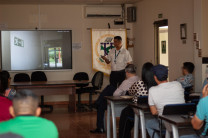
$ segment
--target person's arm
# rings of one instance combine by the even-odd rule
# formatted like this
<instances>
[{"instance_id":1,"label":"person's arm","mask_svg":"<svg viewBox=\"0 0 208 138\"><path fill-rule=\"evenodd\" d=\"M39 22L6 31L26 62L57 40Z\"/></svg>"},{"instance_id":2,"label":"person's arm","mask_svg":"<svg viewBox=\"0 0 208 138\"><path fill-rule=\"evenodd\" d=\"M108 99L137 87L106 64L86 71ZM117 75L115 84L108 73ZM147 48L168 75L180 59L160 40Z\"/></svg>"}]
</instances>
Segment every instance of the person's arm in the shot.
<instances>
[{"instance_id":1,"label":"person's arm","mask_svg":"<svg viewBox=\"0 0 208 138\"><path fill-rule=\"evenodd\" d=\"M197 110L196 113L191 121L193 128L198 130L199 129L203 126L204 121L207 115L206 110L205 110L207 107L207 103L208 102L204 101L208 99L204 99L204 98L200 100L197 106ZM205 87L207 88L206 85Z\"/></svg>"},{"instance_id":2,"label":"person's arm","mask_svg":"<svg viewBox=\"0 0 208 138\"><path fill-rule=\"evenodd\" d=\"M204 121L200 120L195 114L191 121L192 125L194 129L199 130L203 125Z\"/></svg>"},{"instance_id":3,"label":"person's arm","mask_svg":"<svg viewBox=\"0 0 208 138\"><path fill-rule=\"evenodd\" d=\"M206 85L205 85L202 92L202 96L204 97L208 96L208 84Z\"/></svg>"},{"instance_id":4,"label":"person's arm","mask_svg":"<svg viewBox=\"0 0 208 138\"><path fill-rule=\"evenodd\" d=\"M150 105L150 110L152 114L153 115L158 115L158 113L157 109L155 105L151 106Z\"/></svg>"},{"instance_id":5,"label":"person's arm","mask_svg":"<svg viewBox=\"0 0 208 138\"><path fill-rule=\"evenodd\" d=\"M113 96L118 96L125 95L125 90L127 81L125 79L122 83L116 90L113 94Z\"/></svg>"},{"instance_id":6,"label":"person's arm","mask_svg":"<svg viewBox=\"0 0 208 138\"><path fill-rule=\"evenodd\" d=\"M106 63L109 64L110 64L110 60L104 56L101 56L102 59L105 60Z\"/></svg>"},{"instance_id":7,"label":"person's arm","mask_svg":"<svg viewBox=\"0 0 208 138\"><path fill-rule=\"evenodd\" d=\"M151 93L152 93L151 87L149 90L148 103L150 107L150 112L151 110L152 115L158 115L158 112L156 107Z\"/></svg>"}]
</instances>

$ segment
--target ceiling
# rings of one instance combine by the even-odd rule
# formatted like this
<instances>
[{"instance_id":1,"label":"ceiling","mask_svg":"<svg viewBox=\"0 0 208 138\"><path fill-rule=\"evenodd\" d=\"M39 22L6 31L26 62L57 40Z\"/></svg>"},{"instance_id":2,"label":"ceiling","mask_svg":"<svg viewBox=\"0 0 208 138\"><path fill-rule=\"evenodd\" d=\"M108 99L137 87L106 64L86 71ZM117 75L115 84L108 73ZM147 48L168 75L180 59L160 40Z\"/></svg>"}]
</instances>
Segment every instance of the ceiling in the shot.
<instances>
[{"instance_id":1,"label":"ceiling","mask_svg":"<svg viewBox=\"0 0 208 138\"><path fill-rule=\"evenodd\" d=\"M142 1L140 0L0 0L0 4L125 4L123 3L127 4L131 4L135 3L139 1Z\"/></svg>"}]
</instances>

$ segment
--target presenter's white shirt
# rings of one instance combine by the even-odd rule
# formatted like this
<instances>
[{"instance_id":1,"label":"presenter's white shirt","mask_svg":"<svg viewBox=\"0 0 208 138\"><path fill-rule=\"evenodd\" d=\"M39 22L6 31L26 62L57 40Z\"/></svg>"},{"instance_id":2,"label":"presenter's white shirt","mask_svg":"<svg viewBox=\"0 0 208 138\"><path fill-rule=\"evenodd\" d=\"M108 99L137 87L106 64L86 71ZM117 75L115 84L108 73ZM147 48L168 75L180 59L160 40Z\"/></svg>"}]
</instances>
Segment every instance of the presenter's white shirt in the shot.
<instances>
[{"instance_id":1,"label":"presenter's white shirt","mask_svg":"<svg viewBox=\"0 0 208 138\"><path fill-rule=\"evenodd\" d=\"M184 90L179 82L175 81L171 82L170 82L159 84L158 86L154 86L149 89L149 93L148 100L150 106L156 106L157 110L159 115L162 115L164 106L168 104L180 104L185 103L184 96Z\"/></svg>"},{"instance_id":2,"label":"presenter's white shirt","mask_svg":"<svg viewBox=\"0 0 208 138\"><path fill-rule=\"evenodd\" d=\"M128 64L126 63L132 62L132 57L130 55L129 51L127 49L123 48L119 49L121 50L116 50L116 48L112 48L114 49L111 49L107 57L107 58L111 63L111 71L119 71L125 69L126 65Z\"/></svg>"}]
</instances>

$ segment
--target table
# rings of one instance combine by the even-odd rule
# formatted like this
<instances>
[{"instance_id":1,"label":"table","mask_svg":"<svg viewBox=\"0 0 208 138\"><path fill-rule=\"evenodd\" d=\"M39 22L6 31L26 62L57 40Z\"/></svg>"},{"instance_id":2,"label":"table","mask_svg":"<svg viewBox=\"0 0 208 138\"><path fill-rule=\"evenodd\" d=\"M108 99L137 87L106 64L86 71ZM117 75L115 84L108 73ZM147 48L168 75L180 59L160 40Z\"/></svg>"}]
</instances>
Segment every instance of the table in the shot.
<instances>
[{"instance_id":1,"label":"table","mask_svg":"<svg viewBox=\"0 0 208 138\"><path fill-rule=\"evenodd\" d=\"M178 127L191 126L191 118L185 118L180 115L159 115L159 118L169 123L170 123L172 130L173 134L173 138L179 138ZM168 132L169 133L167 130L166 133Z\"/></svg>"},{"instance_id":2,"label":"table","mask_svg":"<svg viewBox=\"0 0 208 138\"><path fill-rule=\"evenodd\" d=\"M145 122L145 118L144 113L147 112L145 113L150 113L150 109L148 104L139 104L136 103L128 105L134 109L138 110L140 112L135 112L134 125L134 138L138 138L138 122L139 124L138 116L140 116L140 121L142 136L142 138L146 138L146 131Z\"/></svg>"},{"instance_id":3,"label":"table","mask_svg":"<svg viewBox=\"0 0 208 138\"><path fill-rule=\"evenodd\" d=\"M111 129L110 131L110 110L111 110L113 125L113 138L117 138L116 125L116 115L115 110L116 108L118 115L119 113L119 118L120 116L120 114L123 109L131 102L132 102L132 97L130 98L124 98L112 96L105 96L105 97L107 100L108 105L107 106L107 138L110 138L111 134L110 133Z\"/></svg>"},{"instance_id":4,"label":"table","mask_svg":"<svg viewBox=\"0 0 208 138\"><path fill-rule=\"evenodd\" d=\"M71 80L68 80L64 81L45 81L27 82L12 82L11 84L18 93L19 90L28 89L32 91L37 95L39 96L44 95L69 95L69 111L73 111L76 112L76 84L85 84L90 82L88 81L79 81Z\"/></svg>"}]
</instances>

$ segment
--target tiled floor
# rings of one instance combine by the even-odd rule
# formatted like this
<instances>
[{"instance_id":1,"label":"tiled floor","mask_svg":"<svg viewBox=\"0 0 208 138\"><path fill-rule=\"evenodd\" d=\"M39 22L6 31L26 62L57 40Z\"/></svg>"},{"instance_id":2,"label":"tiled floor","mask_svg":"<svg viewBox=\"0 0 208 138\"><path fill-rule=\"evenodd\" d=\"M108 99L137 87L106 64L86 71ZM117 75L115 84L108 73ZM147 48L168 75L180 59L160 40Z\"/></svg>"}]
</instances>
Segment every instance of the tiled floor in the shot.
<instances>
[{"instance_id":1,"label":"tiled floor","mask_svg":"<svg viewBox=\"0 0 208 138\"><path fill-rule=\"evenodd\" d=\"M88 131L95 128L96 128L96 112L85 112L69 113L67 109L67 106L60 105L58 106L54 106L54 110L52 113L40 115L43 117L53 121L56 125L58 129L59 133L59 138L106 138L106 134L92 134Z\"/></svg>"}]
</instances>

